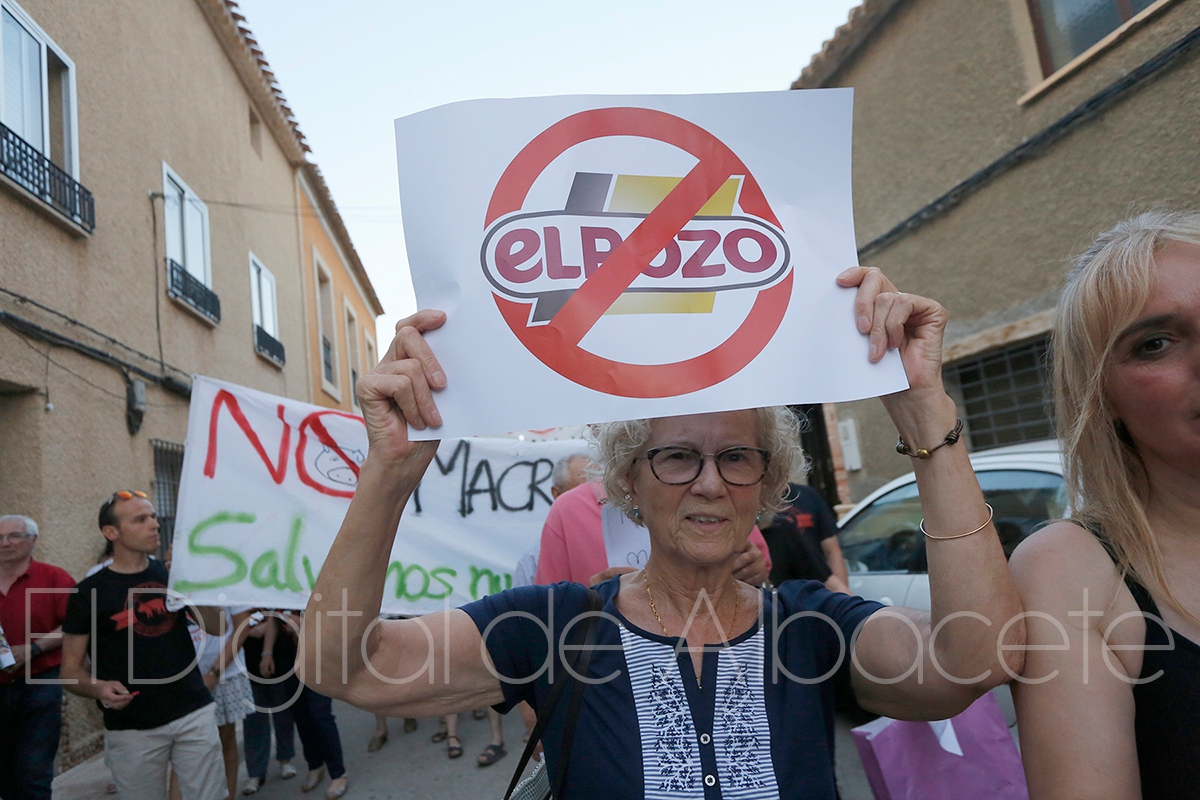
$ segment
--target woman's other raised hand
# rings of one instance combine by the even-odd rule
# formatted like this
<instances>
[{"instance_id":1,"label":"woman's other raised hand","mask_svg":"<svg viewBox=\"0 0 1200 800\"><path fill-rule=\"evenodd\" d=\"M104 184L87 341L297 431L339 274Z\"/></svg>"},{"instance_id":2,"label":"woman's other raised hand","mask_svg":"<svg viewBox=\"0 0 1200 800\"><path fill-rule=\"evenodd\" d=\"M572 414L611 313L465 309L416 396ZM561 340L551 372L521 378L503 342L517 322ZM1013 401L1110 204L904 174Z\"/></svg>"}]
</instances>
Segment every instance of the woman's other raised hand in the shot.
<instances>
[{"instance_id":1,"label":"woman's other raised hand","mask_svg":"<svg viewBox=\"0 0 1200 800\"><path fill-rule=\"evenodd\" d=\"M844 271L837 278L838 285L847 288L858 287L854 308L857 330L869 338L868 358L873 362L881 361L887 350L898 348L912 390L942 389L942 345L948 314L941 304L922 296L900 292L879 269L858 266Z\"/></svg>"}]
</instances>

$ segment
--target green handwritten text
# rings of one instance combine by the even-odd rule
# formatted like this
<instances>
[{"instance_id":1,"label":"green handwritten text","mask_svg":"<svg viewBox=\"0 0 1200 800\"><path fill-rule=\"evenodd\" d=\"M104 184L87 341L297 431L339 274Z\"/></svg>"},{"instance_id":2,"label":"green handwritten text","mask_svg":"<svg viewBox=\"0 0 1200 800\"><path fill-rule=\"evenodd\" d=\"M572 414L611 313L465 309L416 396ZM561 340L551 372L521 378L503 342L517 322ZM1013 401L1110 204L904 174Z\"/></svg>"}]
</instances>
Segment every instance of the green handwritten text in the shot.
<instances>
[{"instance_id":1,"label":"green handwritten text","mask_svg":"<svg viewBox=\"0 0 1200 800\"><path fill-rule=\"evenodd\" d=\"M400 561L392 561L388 567L385 580L396 575L395 598L413 601L424 599L440 600L448 597L453 591L453 586L442 576L456 577L458 572L448 567L437 567L429 570L418 564L403 565ZM438 594L430 591L434 580L445 589Z\"/></svg>"},{"instance_id":2,"label":"green handwritten text","mask_svg":"<svg viewBox=\"0 0 1200 800\"><path fill-rule=\"evenodd\" d=\"M273 588L283 591L300 592L304 591L296 572L295 562L304 523L301 518L297 517L293 520L283 563L284 576L282 581L279 576L280 566L279 553L274 549L265 551L255 561L250 570L250 582L258 588Z\"/></svg>"},{"instance_id":3,"label":"green handwritten text","mask_svg":"<svg viewBox=\"0 0 1200 800\"><path fill-rule=\"evenodd\" d=\"M248 569L245 559L237 552L228 548L216 545L202 545L199 538L208 530L216 526L232 523L243 524L252 524L257 520L254 514L223 511L213 515L197 524L188 535L188 552L195 556L217 556L227 559L231 565L231 571L226 575L209 581L197 582L182 580L177 581L174 588L180 592L185 592L219 588L239 583L246 577Z\"/></svg>"}]
</instances>

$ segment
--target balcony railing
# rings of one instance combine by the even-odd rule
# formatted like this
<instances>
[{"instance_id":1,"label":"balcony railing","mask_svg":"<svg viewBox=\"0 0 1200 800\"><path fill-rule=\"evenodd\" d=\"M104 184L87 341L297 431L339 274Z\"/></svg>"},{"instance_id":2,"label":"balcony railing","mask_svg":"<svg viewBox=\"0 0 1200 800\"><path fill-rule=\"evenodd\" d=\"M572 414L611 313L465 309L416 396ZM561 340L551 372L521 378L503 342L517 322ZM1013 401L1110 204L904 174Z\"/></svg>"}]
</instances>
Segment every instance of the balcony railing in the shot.
<instances>
[{"instance_id":1,"label":"balcony railing","mask_svg":"<svg viewBox=\"0 0 1200 800\"><path fill-rule=\"evenodd\" d=\"M260 326L255 325L255 351L282 367L285 362L285 346Z\"/></svg>"},{"instance_id":2,"label":"balcony railing","mask_svg":"<svg viewBox=\"0 0 1200 800\"><path fill-rule=\"evenodd\" d=\"M221 316L220 301L218 296L177 262L168 257L167 262L169 275L168 286L169 295L182 301L213 323L219 323Z\"/></svg>"},{"instance_id":3,"label":"balcony railing","mask_svg":"<svg viewBox=\"0 0 1200 800\"><path fill-rule=\"evenodd\" d=\"M90 233L95 229L95 215L93 195L58 166L9 128L0 123L0 172L57 211Z\"/></svg>"}]
</instances>

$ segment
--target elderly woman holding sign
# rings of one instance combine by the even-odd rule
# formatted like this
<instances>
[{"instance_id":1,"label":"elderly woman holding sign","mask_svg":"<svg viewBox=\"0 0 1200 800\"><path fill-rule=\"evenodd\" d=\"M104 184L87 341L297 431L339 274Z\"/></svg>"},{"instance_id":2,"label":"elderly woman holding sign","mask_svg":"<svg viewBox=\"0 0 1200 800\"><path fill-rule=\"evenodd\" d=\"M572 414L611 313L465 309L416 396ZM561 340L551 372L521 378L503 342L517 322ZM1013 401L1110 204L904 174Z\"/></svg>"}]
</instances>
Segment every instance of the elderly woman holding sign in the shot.
<instances>
[{"instance_id":1,"label":"elderly woman holding sign","mask_svg":"<svg viewBox=\"0 0 1200 800\"><path fill-rule=\"evenodd\" d=\"M854 268L838 276L841 286L858 289L855 312L872 361L898 347L912 388L882 399L914 459L925 519L933 612L891 608L827 590L817 582L790 582L771 593L732 578L732 564L758 516L778 507L789 473L801 457L795 421L785 409L757 409L607 424L597 433L607 494L651 537L652 553L644 570L612 578L591 590L575 584L521 587L427 618L376 623L389 555L403 508L434 455L436 442L410 442L406 422L420 430L441 425L433 395L447 380L421 333L443 325L444 314L425 310L402 322L384 361L357 385L371 443L356 493L315 588L305 625L322 620L323 634L305 636L305 680L353 704L393 716L429 716L489 705L507 709L524 700L538 708L550 779L558 796L834 798L832 678L845 673L861 706L896 718L935 719L952 716L1022 667L1020 603L964 447L956 446L956 412L941 380L941 343L947 314L936 302L898 292L877 269Z\"/></svg>"}]
</instances>

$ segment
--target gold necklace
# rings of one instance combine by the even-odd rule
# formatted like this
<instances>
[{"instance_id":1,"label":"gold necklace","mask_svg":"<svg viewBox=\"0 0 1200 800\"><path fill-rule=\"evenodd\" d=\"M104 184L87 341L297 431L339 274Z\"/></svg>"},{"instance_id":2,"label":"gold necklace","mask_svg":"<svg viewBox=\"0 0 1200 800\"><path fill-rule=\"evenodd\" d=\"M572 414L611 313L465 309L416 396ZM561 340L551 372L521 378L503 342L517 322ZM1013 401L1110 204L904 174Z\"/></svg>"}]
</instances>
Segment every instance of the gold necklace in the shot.
<instances>
[{"instance_id":1,"label":"gold necklace","mask_svg":"<svg viewBox=\"0 0 1200 800\"><path fill-rule=\"evenodd\" d=\"M668 631L655 605L649 583L647 574L645 586L649 605L662 630L664 636L669 637ZM733 619L732 625L736 625L739 609L740 611L740 592L735 585L735 601ZM701 671L696 674L697 687L701 687ZM720 627L719 616L717 622ZM727 641L730 634L726 634Z\"/></svg>"},{"instance_id":2,"label":"gold necklace","mask_svg":"<svg viewBox=\"0 0 1200 800\"><path fill-rule=\"evenodd\" d=\"M649 605L655 617L659 624L664 636L669 637L668 631L655 605L649 583L648 576L646 576L645 586ZM740 611L740 593L735 584L735 601L733 619L732 625L736 625L739 609ZM733 631L731 626L730 632L726 634L727 640ZM719 616L717 620L719 626L720 624Z\"/></svg>"}]
</instances>

